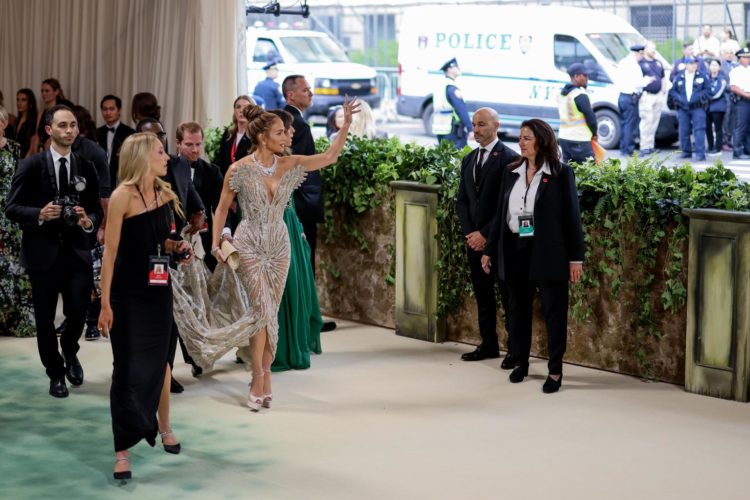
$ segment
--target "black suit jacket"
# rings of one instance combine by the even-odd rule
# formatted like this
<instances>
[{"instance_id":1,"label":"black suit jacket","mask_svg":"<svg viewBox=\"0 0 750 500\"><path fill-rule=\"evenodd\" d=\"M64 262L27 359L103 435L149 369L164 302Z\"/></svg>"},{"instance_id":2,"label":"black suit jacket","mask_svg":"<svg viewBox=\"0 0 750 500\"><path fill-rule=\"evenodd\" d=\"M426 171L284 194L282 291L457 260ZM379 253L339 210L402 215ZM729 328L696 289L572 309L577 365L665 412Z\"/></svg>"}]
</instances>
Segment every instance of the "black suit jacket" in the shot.
<instances>
[{"instance_id":1,"label":"black suit jacket","mask_svg":"<svg viewBox=\"0 0 750 500\"><path fill-rule=\"evenodd\" d=\"M319 171L307 172L307 178L303 183L294 193L295 208L299 218L304 223L320 223L324 221L324 210L322 180ZM292 142L292 150L294 154L307 156L316 154L315 147L315 142L309 126L298 109L288 104L284 109L292 115L294 119L293 126L295 130Z\"/></svg>"},{"instance_id":2,"label":"black suit jacket","mask_svg":"<svg viewBox=\"0 0 750 500\"><path fill-rule=\"evenodd\" d=\"M574 173L571 168L563 164L557 177L543 173L534 202L534 240L530 264L529 281L567 281L569 277L569 262L574 261L583 261L584 255L583 235ZM496 214L487 244L483 253L490 256L500 279L505 281L504 243L507 224L506 220L510 193L520 175L512 172L511 168L504 168Z\"/></svg>"},{"instance_id":3,"label":"black suit jacket","mask_svg":"<svg viewBox=\"0 0 750 500\"><path fill-rule=\"evenodd\" d=\"M189 163L184 158L170 155L167 167L167 173L162 179L170 183L172 189L177 195L181 206L186 218L190 219L190 216L205 209L202 201L192 181ZM186 222L175 213L175 221L178 234Z\"/></svg>"},{"instance_id":4,"label":"black suit jacket","mask_svg":"<svg viewBox=\"0 0 750 500\"><path fill-rule=\"evenodd\" d=\"M109 198L111 194L110 172L105 150L100 147L97 143L79 135L72 145L71 150L79 156L91 162L94 166L97 172L99 183L100 194L101 198Z\"/></svg>"},{"instance_id":5,"label":"black suit jacket","mask_svg":"<svg viewBox=\"0 0 750 500\"><path fill-rule=\"evenodd\" d=\"M209 225L211 228L213 220L213 215L219 202L223 185L223 177L218 166L209 163L202 159L198 159L193 167L193 184L202 201L206 214Z\"/></svg>"},{"instance_id":6,"label":"black suit jacket","mask_svg":"<svg viewBox=\"0 0 750 500\"><path fill-rule=\"evenodd\" d=\"M119 182L119 160L120 148L127 137L135 133L134 129L122 123L120 123L115 132L112 147L112 154L109 160L110 176L110 185L113 191ZM104 150L106 156L107 146L107 140L108 126L103 126L96 129L96 136L97 142Z\"/></svg>"},{"instance_id":7,"label":"black suit jacket","mask_svg":"<svg viewBox=\"0 0 750 500\"><path fill-rule=\"evenodd\" d=\"M519 155L498 140L493 149L487 152L488 156L483 166L477 183L474 178L473 173L479 154L479 147L463 158L461 170L461 178L457 195L457 207L458 215L464 236L478 230L486 239L489 235L493 219L497 212L497 203L503 172L508 165L518 159Z\"/></svg>"},{"instance_id":8,"label":"black suit jacket","mask_svg":"<svg viewBox=\"0 0 750 500\"><path fill-rule=\"evenodd\" d=\"M234 143L235 137L230 135L228 129L225 130L220 142L220 146L218 154L215 160L215 164L219 166L222 175L226 175L226 173L233 162L231 152ZM234 162L248 155L251 146L249 138L244 133L237 146L234 157Z\"/></svg>"},{"instance_id":9,"label":"black suit jacket","mask_svg":"<svg viewBox=\"0 0 750 500\"><path fill-rule=\"evenodd\" d=\"M99 193L98 176L92 163L71 152L69 177L78 176L86 178L86 187L79 195L79 206L83 207L94 226L93 233L87 233L79 226L68 226L61 218L39 224L39 217L41 209L56 198L58 192L52 155L49 150L34 155L19 162L8 196L5 213L8 219L19 223L23 231L21 250L21 263L28 272L48 271L56 261L60 249L65 245L72 247L76 256L89 265L92 263L91 252L93 241L92 235L101 223L103 215Z\"/></svg>"}]
</instances>

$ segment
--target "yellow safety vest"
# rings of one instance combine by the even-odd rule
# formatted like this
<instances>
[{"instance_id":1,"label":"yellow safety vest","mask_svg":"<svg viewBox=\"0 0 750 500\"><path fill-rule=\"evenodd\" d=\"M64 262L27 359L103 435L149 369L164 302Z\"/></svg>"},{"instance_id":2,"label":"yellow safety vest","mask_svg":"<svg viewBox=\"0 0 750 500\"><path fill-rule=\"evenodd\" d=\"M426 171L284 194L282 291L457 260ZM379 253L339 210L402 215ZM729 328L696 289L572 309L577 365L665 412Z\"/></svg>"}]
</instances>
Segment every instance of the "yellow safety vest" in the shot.
<instances>
[{"instance_id":1,"label":"yellow safety vest","mask_svg":"<svg viewBox=\"0 0 750 500\"><path fill-rule=\"evenodd\" d=\"M567 96L558 95L558 102L560 121L560 126L558 135L559 139L583 142L592 140L592 134L586 122L585 116L577 107L574 100L578 96L587 93L584 89L579 87L573 90Z\"/></svg>"},{"instance_id":2,"label":"yellow safety vest","mask_svg":"<svg viewBox=\"0 0 750 500\"><path fill-rule=\"evenodd\" d=\"M433 110L431 128L434 135L447 135L451 133L453 120L454 111L446 95L448 85L455 85L455 81L447 77L441 80L433 95Z\"/></svg>"}]
</instances>

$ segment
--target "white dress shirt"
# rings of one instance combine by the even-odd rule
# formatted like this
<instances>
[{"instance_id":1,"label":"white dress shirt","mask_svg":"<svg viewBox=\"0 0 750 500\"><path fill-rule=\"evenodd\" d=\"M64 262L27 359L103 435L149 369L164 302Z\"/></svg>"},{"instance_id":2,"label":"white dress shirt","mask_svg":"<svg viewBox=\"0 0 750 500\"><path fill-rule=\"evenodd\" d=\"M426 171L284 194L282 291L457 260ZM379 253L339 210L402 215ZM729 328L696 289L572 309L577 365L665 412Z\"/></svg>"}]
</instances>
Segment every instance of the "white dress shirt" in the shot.
<instances>
[{"instance_id":1,"label":"white dress shirt","mask_svg":"<svg viewBox=\"0 0 750 500\"><path fill-rule=\"evenodd\" d=\"M60 158L65 158L68 177L68 184L70 184L71 163L70 159L71 155L69 151L66 155L62 155L56 151L54 147L50 147L50 152L52 156L55 172L55 182L59 183ZM59 185L58 188L59 191Z\"/></svg>"},{"instance_id":2,"label":"white dress shirt","mask_svg":"<svg viewBox=\"0 0 750 500\"><path fill-rule=\"evenodd\" d=\"M497 136L491 143L484 147L480 146L477 151L477 155L476 157L478 161L480 153L479 150L484 149L485 151L484 155L483 155L481 164L479 165L481 170L486 163L491 151L493 150L499 140ZM472 176L475 172L472 164ZM476 182L476 178L474 175L474 181Z\"/></svg>"},{"instance_id":3,"label":"white dress shirt","mask_svg":"<svg viewBox=\"0 0 750 500\"><path fill-rule=\"evenodd\" d=\"M694 83L694 78L695 80L696 73L691 73L685 70L685 85L686 97L689 104L692 95Z\"/></svg>"},{"instance_id":4,"label":"white dress shirt","mask_svg":"<svg viewBox=\"0 0 750 500\"><path fill-rule=\"evenodd\" d=\"M739 87L742 90L746 92L750 92L750 66L745 66L739 65L731 70L729 74L730 85Z\"/></svg>"},{"instance_id":5,"label":"white dress shirt","mask_svg":"<svg viewBox=\"0 0 750 500\"><path fill-rule=\"evenodd\" d=\"M703 56L704 51L708 51L715 57L719 57L720 55L721 42L715 36L711 35L707 39L701 34L695 41L693 47L695 56Z\"/></svg>"},{"instance_id":6,"label":"white dress shirt","mask_svg":"<svg viewBox=\"0 0 750 500\"><path fill-rule=\"evenodd\" d=\"M536 172L529 186L526 182L526 160L521 165L512 171L513 173L520 174L510 193L506 221L511 232L519 234L518 217L521 215L533 215L536 196L537 191L542 178L542 172L551 175L549 167L546 163Z\"/></svg>"},{"instance_id":7,"label":"white dress shirt","mask_svg":"<svg viewBox=\"0 0 750 500\"><path fill-rule=\"evenodd\" d=\"M650 84L651 78L644 76L641 68L634 54L632 52L618 63L618 87L621 93L628 94L640 93L646 85Z\"/></svg>"}]
</instances>

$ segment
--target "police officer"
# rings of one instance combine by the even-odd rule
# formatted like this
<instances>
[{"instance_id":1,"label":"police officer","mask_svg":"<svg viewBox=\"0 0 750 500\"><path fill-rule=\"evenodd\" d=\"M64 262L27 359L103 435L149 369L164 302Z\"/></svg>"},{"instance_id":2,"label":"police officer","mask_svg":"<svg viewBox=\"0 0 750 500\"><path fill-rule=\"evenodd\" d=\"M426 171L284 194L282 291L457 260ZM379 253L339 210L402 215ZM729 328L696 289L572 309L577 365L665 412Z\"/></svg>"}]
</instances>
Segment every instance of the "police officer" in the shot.
<instances>
[{"instance_id":1,"label":"police officer","mask_svg":"<svg viewBox=\"0 0 750 500\"><path fill-rule=\"evenodd\" d=\"M706 109L710 95L710 82L707 75L697 70L698 66L698 58L692 57L685 60L685 70L676 77L670 92L670 96L677 110L681 154L679 158L686 159L692 157L691 136L691 130L694 140L696 161L705 161L705 147Z\"/></svg>"},{"instance_id":2,"label":"police officer","mask_svg":"<svg viewBox=\"0 0 750 500\"><path fill-rule=\"evenodd\" d=\"M739 62L738 66L731 70L729 77L730 83L730 89L733 95L735 117L733 141L733 157L737 159L750 159L750 50L747 48L743 48L736 53Z\"/></svg>"},{"instance_id":3,"label":"police officer","mask_svg":"<svg viewBox=\"0 0 750 500\"><path fill-rule=\"evenodd\" d=\"M683 43L683 57L678 59L674 63L673 68L670 74L670 81L673 82L679 73L685 70L687 60L694 57L694 45L691 43ZM698 57L698 72L707 73L707 68L702 58Z\"/></svg>"},{"instance_id":4,"label":"police officer","mask_svg":"<svg viewBox=\"0 0 750 500\"><path fill-rule=\"evenodd\" d=\"M588 83L588 71L582 63L573 63L567 69L572 81L564 86L558 99L558 103L560 119L559 142L563 154L562 159L566 163L571 161L581 163L594 156L592 145L592 140L597 140L597 121L588 96L585 89Z\"/></svg>"},{"instance_id":5,"label":"police officer","mask_svg":"<svg viewBox=\"0 0 750 500\"><path fill-rule=\"evenodd\" d=\"M643 57L645 45L639 44L630 47L630 54L621 60L619 64L620 69L618 82L620 89L620 94L618 100L618 106L621 118L621 132L620 149L622 155L627 156L633 154L635 147L635 138L638 133L639 111L639 101L643 88L652 81L652 77L644 77L639 64Z\"/></svg>"},{"instance_id":6,"label":"police officer","mask_svg":"<svg viewBox=\"0 0 750 500\"><path fill-rule=\"evenodd\" d=\"M279 85L275 80L278 78L278 69L276 60L271 60L263 68L266 72L266 79L258 83L253 91L253 95L260 97L265 108L269 110L274 109L283 109L285 102L280 90Z\"/></svg>"},{"instance_id":7,"label":"police officer","mask_svg":"<svg viewBox=\"0 0 750 500\"><path fill-rule=\"evenodd\" d=\"M456 59L452 58L439 69L444 72L445 78L441 81L433 95L432 131L438 138L438 142L445 140L453 142L458 149L462 148L467 145L467 139L473 139L473 130L468 111L461 92L455 81L460 74L460 70Z\"/></svg>"},{"instance_id":8,"label":"police officer","mask_svg":"<svg viewBox=\"0 0 750 500\"><path fill-rule=\"evenodd\" d=\"M650 79L649 83L645 86L638 105L640 124L640 152L642 156L654 153L655 137L665 100L666 90L665 72L661 62L655 58L656 49L654 43L649 41L645 46L644 57L639 63L644 76Z\"/></svg>"}]
</instances>

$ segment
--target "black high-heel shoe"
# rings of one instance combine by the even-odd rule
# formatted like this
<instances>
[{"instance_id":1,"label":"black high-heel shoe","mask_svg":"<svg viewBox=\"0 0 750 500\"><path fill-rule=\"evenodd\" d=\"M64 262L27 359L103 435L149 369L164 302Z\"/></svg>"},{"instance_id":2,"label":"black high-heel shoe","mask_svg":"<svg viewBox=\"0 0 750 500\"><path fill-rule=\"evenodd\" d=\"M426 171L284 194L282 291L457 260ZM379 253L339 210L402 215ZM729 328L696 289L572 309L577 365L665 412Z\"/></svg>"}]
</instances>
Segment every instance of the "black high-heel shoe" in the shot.
<instances>
[{"instance_id":1,"label":"black high-heel shoe","mask_svg":"<svg viewBox=\"0 0 750 500\"><path fill-rule=\"evenodd\" d=\"M113 472L113 476L115 480L128 480L132 478L132 473L129 469L128 471ZM116 463L123 461L129 462L129 458L123 457L121 458L116 458Z\"/></svg>"},{"instance_id":2,"label":"black high-heel shoe","mask_svg":"<svg viewBox=\"0 0 750 500\"><path fill-rule=\"evenodd\" d=\"M562 378L562 374L560 374L560 378L556 381L549 376L547 378L543 386L543 393L549 394L558 392L561 386Z\"/></svg>"},{"instance_id":3,"label":"black high-heel shoe","mask_svg":"<svg viewBox=\"0 0 750 500\"><path fill-rule=\"evenodd\" d=\"M510 373L509 379L511 383L519 383L523 381L526 376L528 376L528 372L529 364L520 364Z\"/></svg>"},{"instance_id":4,"label":"black high-heel shoe","mask_svg":"<svg viewBox=\"0 0 750 500\"><path fill-rule=\"evenodd\" d=\"M181 450L181 446L180 443L170 445L165 443L164 442L164 436L171 434L173 433L170 427L167 431L159 432L162 442L164 450L168 453L175 454L179 454Z\"/></svg>"}]
</instances>

